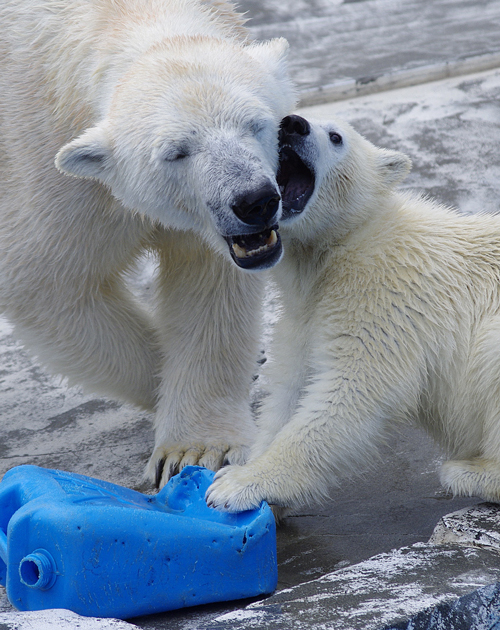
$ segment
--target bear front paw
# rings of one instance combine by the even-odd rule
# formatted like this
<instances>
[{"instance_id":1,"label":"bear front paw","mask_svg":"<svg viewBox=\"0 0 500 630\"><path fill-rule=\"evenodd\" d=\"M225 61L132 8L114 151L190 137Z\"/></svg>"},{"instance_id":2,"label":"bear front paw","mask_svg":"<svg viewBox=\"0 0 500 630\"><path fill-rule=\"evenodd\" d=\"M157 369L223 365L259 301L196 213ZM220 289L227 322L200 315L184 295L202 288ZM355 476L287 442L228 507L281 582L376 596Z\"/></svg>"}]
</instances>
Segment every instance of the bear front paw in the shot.
<instances>
[{"instance_id":1,"label":"bear front paw","mask_svg":"<svg viewBox=\"0 0 500 630\"><path fill-rule=\"evenodd\" d=\"M228 444L209 445L199 444L175 444L156 448L151 457L146 470L146 476L154 481L156 487L160 489L168 482L171 477L179 473L185 466L196 465L215 471L227 464L244 464L248 455L248 448L244 446L236 446Z\"/></svg>"},{"instance_id":2,"label":"bear front paw","mask_svg":"<svg viewBox=\"0 0 500 630\"><path fill-rule=\"evenodd\" d=\"M250 465L243 466L229 466L224 468L217 473L212 484L208 489L205 497L208 506L222 511L237 512L258 508L265 498L262 487L253 473Z\"/></svg>"}]
</instances>

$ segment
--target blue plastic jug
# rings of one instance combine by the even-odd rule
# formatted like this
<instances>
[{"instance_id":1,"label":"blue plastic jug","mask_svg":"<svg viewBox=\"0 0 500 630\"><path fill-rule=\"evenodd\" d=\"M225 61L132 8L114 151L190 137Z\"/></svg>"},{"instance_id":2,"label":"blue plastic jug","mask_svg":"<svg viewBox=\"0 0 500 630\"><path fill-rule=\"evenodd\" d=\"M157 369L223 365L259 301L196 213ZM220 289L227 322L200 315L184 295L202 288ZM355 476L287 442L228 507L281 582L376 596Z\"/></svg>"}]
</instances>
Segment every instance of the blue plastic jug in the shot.
<instances>
[{"instance_id":1,"label":"blue plastic jug","mask_svg":"<svg viewBox=\"0 0 500 630\"><path fill-rule=\"evenodd\" d=\"M6 473L0 485L0 584L5 585L10 602L20 610L63 608L88 616L127 618L189 606L248 597L270 593L277 587L277 570L275 522L270 508L264 502L259 509L233 514L219 512L205 505L204 495L215 474L203 468L190 466L176 476L155 496L147 495L103 481L71 473L30 466L19 466Z\"/></svg>"}]
</instances>

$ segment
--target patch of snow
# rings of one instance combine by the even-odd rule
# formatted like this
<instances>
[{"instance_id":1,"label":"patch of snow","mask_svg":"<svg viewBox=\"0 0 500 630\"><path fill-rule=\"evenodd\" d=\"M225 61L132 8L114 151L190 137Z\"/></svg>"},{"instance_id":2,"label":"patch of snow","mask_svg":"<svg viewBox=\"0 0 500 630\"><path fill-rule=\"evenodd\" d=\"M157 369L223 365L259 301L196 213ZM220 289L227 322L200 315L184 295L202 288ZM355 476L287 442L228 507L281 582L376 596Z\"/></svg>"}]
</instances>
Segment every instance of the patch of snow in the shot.
<instances>
[{"instance_id":1,"label":"patch of snow","mask_svg":"<svg viewBox=\"0 0 500 630\"><path fill-rule=\"evenodd\" d=\"M237 610L227 613L221 616L217 617L217 621L257 621L262 619L266 615L265 611L259 610L255 611L248 608L247 609Z\"/></svg>"},{"instance_id":2,"label":"patch of snow","mask_svg":"<svg viewBox=\"0 0 500 630\"><path fill-rule=\"evenodd\" d=\"M109 619L85 617L76 614L68 610L60 609L51 609L49 610L11 613L10 614L0 613L0 627L12 630L53 630L56 628L59 630L133 630L139 627L126 622L114 619Z\"/></svg>"}]
</instances>

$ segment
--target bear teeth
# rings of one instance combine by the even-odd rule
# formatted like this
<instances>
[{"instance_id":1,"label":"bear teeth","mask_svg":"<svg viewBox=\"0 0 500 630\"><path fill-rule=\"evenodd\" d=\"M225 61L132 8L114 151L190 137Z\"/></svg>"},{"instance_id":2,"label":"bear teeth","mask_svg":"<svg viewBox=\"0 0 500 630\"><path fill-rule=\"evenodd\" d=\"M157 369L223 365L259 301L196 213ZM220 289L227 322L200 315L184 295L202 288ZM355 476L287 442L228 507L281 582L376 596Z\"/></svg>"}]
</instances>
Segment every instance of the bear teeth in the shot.
<instances>
[{"instance_id":1,"label":"bear teeth","mask_svg":"<svg viewBox=\"0 0 500 630\"><path fill-rule=\"evenodd\" d=\"M247 251L236 243L232 243L232 247L235 255L239 258L244 258L248 256Z\"/></svg>"},{"instance_id":2,"label":"bear teeth","mask_svg":"<svg viewBox=\"0 0 500 630\"><path fill-rule=\"evenodd\" d=\"M236 243L232 243L233 252L237 258L248 258L259 254L273 247L277 242L278 238L275 230L271 230L270 236L269 236L264 245L252 250L248 250Z\"/></svg>"},{"instance_id":3,"label":"bear teeth","mask_svg":"<svg viewBox=\"0 0 500 630\"><path fill-rule=\"evenodd\" d=\"M271 232L269 238L268 238L264 247L273 247L277 242L277 235L275 231L276 230L271 230Z\"/></svg>"}]
</instances>

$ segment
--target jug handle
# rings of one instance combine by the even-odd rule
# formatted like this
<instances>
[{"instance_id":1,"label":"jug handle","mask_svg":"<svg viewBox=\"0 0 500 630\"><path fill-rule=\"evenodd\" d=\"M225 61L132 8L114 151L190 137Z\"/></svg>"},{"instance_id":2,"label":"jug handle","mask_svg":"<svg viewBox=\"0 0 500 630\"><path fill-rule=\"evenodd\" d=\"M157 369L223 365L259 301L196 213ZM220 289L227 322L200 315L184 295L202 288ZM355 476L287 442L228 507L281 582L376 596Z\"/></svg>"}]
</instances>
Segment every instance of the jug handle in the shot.
<instances>
[{"instance_id":1,"label":"jug handle","mask_svg":"<svg viewBox=\"0 0 500 630\"><path fill-rule=\"evenodd\" d=\"M0 530L0 558L7 566L7 537L3 530L1 528Z\"/></svg>"}]
</instances>

